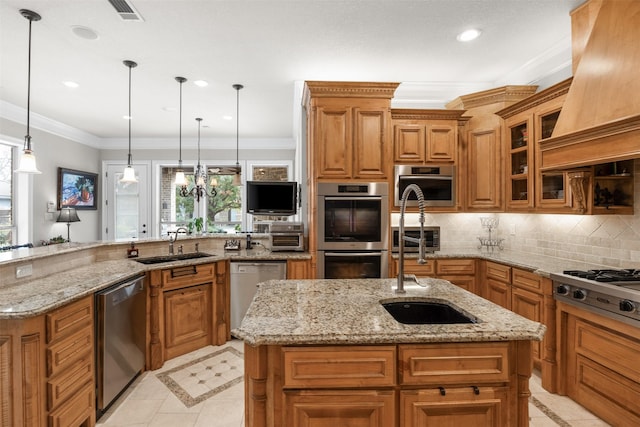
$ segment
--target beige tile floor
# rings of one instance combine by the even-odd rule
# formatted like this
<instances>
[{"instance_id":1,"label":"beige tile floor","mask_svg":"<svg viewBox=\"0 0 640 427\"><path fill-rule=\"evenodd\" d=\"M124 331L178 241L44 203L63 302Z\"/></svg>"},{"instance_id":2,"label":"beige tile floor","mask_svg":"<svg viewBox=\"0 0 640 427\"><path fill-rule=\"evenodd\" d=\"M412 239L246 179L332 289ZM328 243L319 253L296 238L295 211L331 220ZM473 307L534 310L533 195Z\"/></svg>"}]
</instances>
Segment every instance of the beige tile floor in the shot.
<instances>
[{"instance_id":1,"label":"beige tile floor","mask_svg":"<svg viewBox=\"0 0 640 427\"><path fill-rule=\"evenodd\" d=\"M243 383L239 382L188 408L158 377L159 373L175 372L172 376L179 384L189 371L199 376L207 369L194 362L220 350L222 348L209 346L168 361L160 370L143 373L98 421L97 425L107 427L125 426L136 427L244 427ZM610 425L602 421L569 398L548 393L541 387L539 376L535 373L530 382L532 401L529 405L530 427L605 427ZM234 376L232 369L236 369L233 357L216 356L213 361L220 361L221 357L232 368L212 369L220 372L219 378L227 376L230 381ZM243 344L236 339L227 344L239 351L243 351ZM203 383L210 381L209 377L203 377ZM185 383L181 384L187 389L192 385ZM175 369L185 366L184 371ZM218 380L212 387L220 385Z\"/></svg>"}]
</instances>

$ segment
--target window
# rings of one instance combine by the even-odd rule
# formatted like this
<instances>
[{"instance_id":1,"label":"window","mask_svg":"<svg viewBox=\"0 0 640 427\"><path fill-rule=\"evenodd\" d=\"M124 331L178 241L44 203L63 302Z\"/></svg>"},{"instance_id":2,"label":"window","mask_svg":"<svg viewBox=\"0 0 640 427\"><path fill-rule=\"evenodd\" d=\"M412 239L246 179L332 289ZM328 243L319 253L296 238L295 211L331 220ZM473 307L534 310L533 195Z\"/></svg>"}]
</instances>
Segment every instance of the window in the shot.
<instances>
[{"instance_id":1,"label":"window","mask_svg":"<svg viewBox=\"0 0 640 427\"><path fill-rule=\"evenodd\" d=\"M194 218L203 218L206 225L205 231L209 233L233 233L243 230L242 199L242 187L232 186L233 175L229 174L229 168L224 166L208 168L209 183L214 175L217 181L215 188L217 193L216 197L204 196L199 202L191 195L181 196L179 187L175 186L175 179L176 167L162 166L161 170L160 197L160 235L165 236L168 231L174 230L178 227L185 227L193 231ZM193 171L185 171L189 189L193 188L194 178ZM215 175L210 171L219 169L219 174ZM211 190L208 185L207 190Z\"/></svg>"},{"instance_id":2,"label":"window","mask_svg":"<svg viewBox=\"0 0 640 427\"><path fill-rule=\"evenodd\" d=\"M0 143L0 246L14 245L15 239L15 233L13 201L13 146Z\"/></svg>"}]
</instances>

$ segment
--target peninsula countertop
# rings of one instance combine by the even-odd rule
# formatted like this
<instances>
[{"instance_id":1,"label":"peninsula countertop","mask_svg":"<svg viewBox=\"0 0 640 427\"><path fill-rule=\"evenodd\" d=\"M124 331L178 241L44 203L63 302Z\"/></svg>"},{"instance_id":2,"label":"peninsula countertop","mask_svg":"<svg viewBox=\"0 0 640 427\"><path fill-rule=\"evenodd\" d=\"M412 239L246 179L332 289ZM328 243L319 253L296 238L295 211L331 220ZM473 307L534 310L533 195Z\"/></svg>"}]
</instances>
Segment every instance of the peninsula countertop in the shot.
<instances>
[{"instance_id":1,"label":"peninsula countertop","mask_svg":"<svg viewBox=\"0 0 640 427\"><path fill-rule=\"evenodd\" d=\"M254 299L239 328L233 330L232 334L251 345L350 344L365 344L490 341L541 340L546 330L545 326L527 319L462 289L444 280L429 278L421 278L418 285L405 285L406 294L395 294L396 279L300 280L274 280L261 283ZM390 300L417 300L444 302L477 319L476 324L411 325L398 323L384 308L380 302Z\"/></svg>"}]
</instances>

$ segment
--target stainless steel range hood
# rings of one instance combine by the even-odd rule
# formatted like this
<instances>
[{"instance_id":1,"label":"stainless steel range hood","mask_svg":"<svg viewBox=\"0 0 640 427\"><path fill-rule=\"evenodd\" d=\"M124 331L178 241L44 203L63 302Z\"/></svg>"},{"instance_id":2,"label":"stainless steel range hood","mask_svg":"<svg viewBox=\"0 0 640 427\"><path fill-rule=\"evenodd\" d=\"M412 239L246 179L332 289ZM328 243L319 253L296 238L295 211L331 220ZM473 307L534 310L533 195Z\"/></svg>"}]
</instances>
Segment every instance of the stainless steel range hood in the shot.
<instances>
[{"instance_id":1,"label":"stainless steel range hood","mask_svg":"<svg viewBox=\"0 0 640 427\"><path fill-rule=\"evenodd\" d=\"M640 67L640 0L591 0L572 12L572 32L574 56L574 77L552 136L540 142L542 162L541 170L565 169L633 158L640 158L640 75L637 71Z\"/></svg>"}]
</instances>

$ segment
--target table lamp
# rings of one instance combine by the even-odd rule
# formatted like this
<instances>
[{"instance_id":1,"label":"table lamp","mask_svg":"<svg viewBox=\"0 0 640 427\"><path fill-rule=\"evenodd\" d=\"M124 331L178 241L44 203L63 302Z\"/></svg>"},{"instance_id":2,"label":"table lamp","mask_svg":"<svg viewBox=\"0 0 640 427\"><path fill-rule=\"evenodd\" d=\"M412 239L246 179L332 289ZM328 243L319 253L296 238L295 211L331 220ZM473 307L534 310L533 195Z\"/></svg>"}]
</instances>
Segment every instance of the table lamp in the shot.
<instances>
[{"instance_id":1,"label":"table lamp","mask_svg":"<svg viewBox=\"0 0 640 427\"><path fill-rule=\"evenodd\" d=\"M78 216L75 208L65 207L60 210L60 213L56 221L57 222L67 222L67 232L68 230L67 242L70 242L70 224L73 222L79 222L80 220Z\"/></svg>"}]
</instances>

